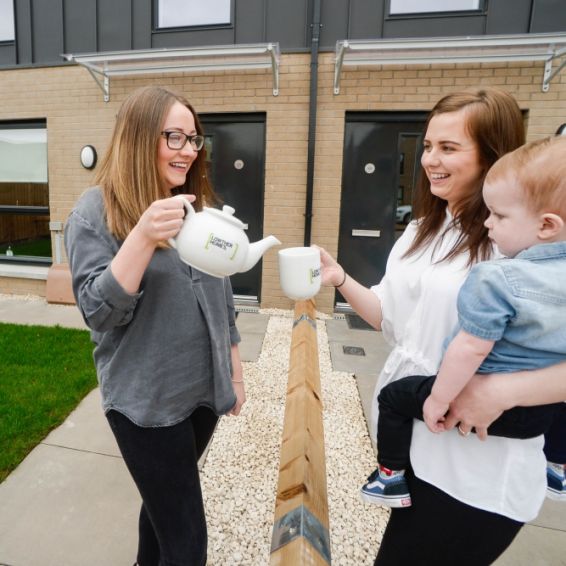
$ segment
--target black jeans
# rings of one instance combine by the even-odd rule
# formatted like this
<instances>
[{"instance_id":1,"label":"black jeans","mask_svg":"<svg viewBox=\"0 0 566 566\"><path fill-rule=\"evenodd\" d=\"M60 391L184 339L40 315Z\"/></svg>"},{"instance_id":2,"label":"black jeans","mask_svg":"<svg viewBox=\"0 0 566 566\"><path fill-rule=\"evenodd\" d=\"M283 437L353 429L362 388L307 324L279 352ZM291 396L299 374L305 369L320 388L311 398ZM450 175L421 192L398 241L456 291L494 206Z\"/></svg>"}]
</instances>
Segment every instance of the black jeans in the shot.
<instances>
[{"instance_id":1,"label":"black jeans","mask_svg":"<svg viewBox=\"0 0 566 566\"><path fill-rule=\"evenodd\" d=\"M544 451L548 461L559 464L566 464L566 403L562 403L560 408L559 408L551 426L545 435L545 440Z\"/></svg>"},{"instance_id":2,"label":"black jeans","mask_svg":"<svg viewBox=\"0 0 566 566\"><path fill-rule=\"evenodd\" d=\"M493 563L511 543L524 524L497 514L469 506L451 497L437 488L415 477L409 468L406 475L411 494L412 507L392 510L375 562L375 566L486 566Z\"/></svg>"},{"instance_id":3,"label":"black jeans","mask_svg":"<svg viewBox=\"0 0 566 566\"><path fill-rule=\"evenodd\" d=\"M173 426L161 427L139 427L118 411L108 411L107 417L125 462L137 486L143 501L139 519L139 539L137 561L140 566L202 566L206 564L207 550L207 530L197 463L213 434L218 418L212 411L204 407L198 407L187 419Z\"/></svg>"},{"instance_id":4,"label":"black jeans","mask_svg":"<svg viewBox=\"0 0 566 566\"><path fill-rule=\"evenodd\" d=\"M394 470L406 469L409 465L409 456L412 433L413 419L423 420L423 406L432 389L436 376L410 376L395 381L384 387L379 394L379 411L377 437L378 461L381 465ZM563 407L564 403L528 407L516 407L504 412L488 429L489 435L523 439L539 436L549 430L556 414Z\"/></svg>"}]
</instances>

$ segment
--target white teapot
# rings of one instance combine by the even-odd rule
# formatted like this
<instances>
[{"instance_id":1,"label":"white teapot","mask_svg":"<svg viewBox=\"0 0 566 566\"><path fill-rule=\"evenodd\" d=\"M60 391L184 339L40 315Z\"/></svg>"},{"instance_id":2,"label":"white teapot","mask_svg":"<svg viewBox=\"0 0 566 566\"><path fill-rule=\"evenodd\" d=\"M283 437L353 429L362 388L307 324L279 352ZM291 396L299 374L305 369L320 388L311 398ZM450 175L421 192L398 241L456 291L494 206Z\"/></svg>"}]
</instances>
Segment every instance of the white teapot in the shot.
<instances>
[{"instance_id":1,"label":"white teapot","mask_svg":"<svg viewBox=\"0 0 566 566\"><path fill-rule=\"evenodd\" d=\"M247 225L233 216L235 209L225 204L221 210L204 206L202 211L197 213L189 201L183 197L177 197L182 199L187 212L183 225L177 235L169 241L170 245L177 250L182 261L203 272L216 277L223 277L250 270L270 247L281 244L279 240L272 235L254 243L250 243L244 231Z\"/></svg>"}]
</instances>

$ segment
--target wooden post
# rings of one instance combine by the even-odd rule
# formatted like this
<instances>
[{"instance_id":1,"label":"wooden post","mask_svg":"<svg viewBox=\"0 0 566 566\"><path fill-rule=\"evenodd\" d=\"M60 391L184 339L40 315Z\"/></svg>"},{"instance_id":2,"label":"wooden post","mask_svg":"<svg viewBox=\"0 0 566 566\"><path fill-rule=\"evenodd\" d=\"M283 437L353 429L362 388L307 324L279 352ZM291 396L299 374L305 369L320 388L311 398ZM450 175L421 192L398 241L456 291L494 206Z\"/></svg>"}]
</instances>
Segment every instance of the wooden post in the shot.
<instances>
[{"instance_id":1,"label":"wooden post","mask_svg":"<svg viewBox=\"0 0 566 566\"><path fill-rule=\"evenodd\" d=\"M326 565L331 563L324 441L319 363L314 300L296 302L290 354L290 362L277 494L276 501L270 564L283 566Z\"/></svg>"}]
</instances>

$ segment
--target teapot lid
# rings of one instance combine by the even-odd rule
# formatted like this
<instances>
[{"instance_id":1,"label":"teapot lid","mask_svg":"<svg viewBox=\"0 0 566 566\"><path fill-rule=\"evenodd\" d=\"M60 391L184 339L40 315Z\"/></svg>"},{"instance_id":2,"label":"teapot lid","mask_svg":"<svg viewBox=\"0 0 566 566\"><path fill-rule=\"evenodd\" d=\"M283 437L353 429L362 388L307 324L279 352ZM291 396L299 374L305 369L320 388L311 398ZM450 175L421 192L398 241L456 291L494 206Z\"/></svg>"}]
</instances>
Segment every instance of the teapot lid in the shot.
<instances>
[{"instance_id":1,"label":"teapot lid","mask_svg":"<svg viewBox=\"0 0 566 566\"><path fill-rule=\"evenodd\" d=\"M234 225L243 230L247 229L247 225L237 218L233 216L235 209L228 205L224 205L221 210L215 208L209 207L203 207L203 210Z\"/></svg>"}]
</instances>

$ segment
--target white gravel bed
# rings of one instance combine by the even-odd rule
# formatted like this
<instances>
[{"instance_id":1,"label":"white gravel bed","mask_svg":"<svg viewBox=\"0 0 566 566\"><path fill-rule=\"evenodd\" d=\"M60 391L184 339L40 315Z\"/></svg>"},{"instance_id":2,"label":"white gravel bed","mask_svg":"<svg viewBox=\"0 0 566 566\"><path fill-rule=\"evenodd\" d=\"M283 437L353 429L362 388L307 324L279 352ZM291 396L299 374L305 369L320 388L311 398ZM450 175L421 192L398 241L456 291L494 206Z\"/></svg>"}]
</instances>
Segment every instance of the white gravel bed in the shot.
<instances>
[{"instance_id":1,"label":"white gravel bed","mask_svg":"<svg viewBox=\"0 0 566 566\"><path fill-rule=\"evenodd\" d=\"M240 416L221 418L201 474L208 526L209 544L209 566L238 565L268 565L269 561L288 373L293 312L275 309L259 311L271 315L261 353L257 362L244 364L247 400ZM317 323L317 331L324 412L324 424L332 561L333 565L372 565L388 516L388 511L380 506L363 504L359 497L359 488L375 465L375 461L354 378L350 373L332 371L324 314L320 314Z\"/></svg>"}]
</instances>

